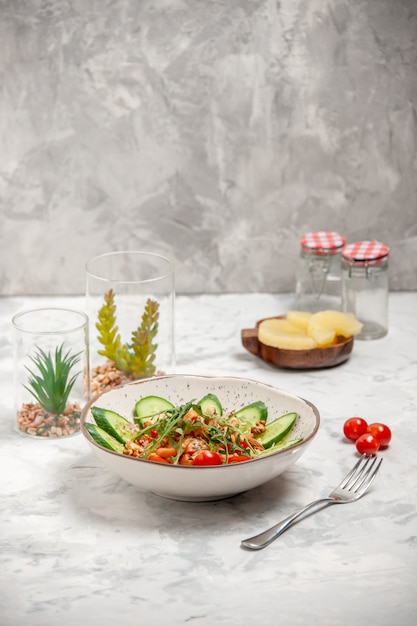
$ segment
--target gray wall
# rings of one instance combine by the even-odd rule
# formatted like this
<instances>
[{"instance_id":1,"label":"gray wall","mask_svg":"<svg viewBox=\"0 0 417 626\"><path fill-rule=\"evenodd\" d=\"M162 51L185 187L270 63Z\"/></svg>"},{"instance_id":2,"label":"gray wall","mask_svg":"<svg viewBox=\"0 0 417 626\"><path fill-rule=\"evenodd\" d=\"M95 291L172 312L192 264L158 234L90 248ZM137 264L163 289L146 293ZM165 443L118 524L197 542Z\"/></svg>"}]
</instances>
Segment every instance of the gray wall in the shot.
<instances>
[{"instance_id":1,"label":"gray wall","mask_svg":"<svg viewBox=\"0 0 417 626\"><path fill-rule=\"evenodd\" d=\"M129 249L154 250L173 257L177 265L177 292L292 291L301 234L309 230L330 229L344 233L350 241L374 237L391 245L390 279L392 289L417 289L417 163L416 134L417 2L413 0L55 0L0 0L0 158L1 246L0 287L1 294L67 294L84 292L84 266L88 257L113 250Z\"/></svg>"}]
</instances>

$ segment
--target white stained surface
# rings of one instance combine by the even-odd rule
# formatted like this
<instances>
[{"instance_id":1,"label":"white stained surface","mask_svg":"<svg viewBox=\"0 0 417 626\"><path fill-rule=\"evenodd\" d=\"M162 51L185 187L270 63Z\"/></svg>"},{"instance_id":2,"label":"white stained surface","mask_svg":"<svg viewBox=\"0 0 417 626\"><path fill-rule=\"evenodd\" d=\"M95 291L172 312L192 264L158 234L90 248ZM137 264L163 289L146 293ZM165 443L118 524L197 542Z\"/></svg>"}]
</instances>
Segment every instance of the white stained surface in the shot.
<instances>
[{"instance_id":1,"label":"white stained surface","mask_svg":"<svg viewBox=\"0 0 417 626\"><path fill-rule=\"evenodd\" d=\"M415 319L417 293L399 293L390 295L390 330L385 338L367 342L356 341L349 361L336 368L306 372L277 370L245 351L240 342L240 329L253 327L257 319L287 312L290 298L262 294L180 297L176 300L178 373L242 376L278 387L312 401L321 412L321 429L302 457L287 471L262 486L232 498L210 503L178 502L140 491L104 468L81 435L51 442L27 437L14 430L12 358L9 336L11 315L19 309L48 302L45 298L4 298L0 300L0 469L2 480L0 495L0 621L3 626L74 626L87 623L91 626L152 624L177 626L186 624L234 626L239 623L277 625L364 626L374 622L382 626L411 626L416 616L417 543L417 490L416 421L417 339ZM240 541L272 525L315 498L327 495L357 460L354 445L343 438L343 421L354 414L389 425L394 436L388 450L382 451L383 465L368 494L357 503L330 507L300 522L267 548L256 553L240 549ZM82 307L83 299L56 298L55 305Z\"/></svg>"}]
</instances>

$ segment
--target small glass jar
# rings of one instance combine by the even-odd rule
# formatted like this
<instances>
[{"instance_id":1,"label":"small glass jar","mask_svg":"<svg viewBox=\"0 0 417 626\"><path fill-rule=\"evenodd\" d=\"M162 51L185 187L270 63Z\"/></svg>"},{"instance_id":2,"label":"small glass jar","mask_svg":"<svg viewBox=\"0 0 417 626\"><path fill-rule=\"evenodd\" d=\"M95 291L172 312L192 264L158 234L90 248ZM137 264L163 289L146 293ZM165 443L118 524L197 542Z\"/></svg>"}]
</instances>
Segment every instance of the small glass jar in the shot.
<instances>
[{"instance_id":1,"label":"small glass jar","mask_svg":"<svg viewBox=\"0 0 417 626\"><path fill-rule=\"evenodd\" d=\"M88 316L81 311L55 307L45 307L16 313L12 320L13 336L16 422L18 431L27 435L47 439L70 436L80 433L80 417L83 406L89 399L89 359Z\"/></svg>"},{"instance_id":2,"label":"small glass jar","mask_svg":"<svg viewBox=\"0 0 417 626\"><path fill-rule=\"evenodd\" d=\"M388 296L389 292L388 273L389 247L377 241L361 241L346 246L342 252L342 303L343 311L352 313L363 325L361 333L357 335L357 339L368 340L380 338L386 335L388 331Z\"/></svg>"},{"instance_id":3,"label":"small glass jar","mask_svg":"<svg viewBox=\"0 0 417 626\"><path fill-rule=\"evenodd\" d=\"M338 233L329 231L315 231L302 236L300 240L301 248L296 283L295 306L298 310L314 312L328 309L341 310L341 251L346 241L344 237Z\"/></svg>"}]
</instances>

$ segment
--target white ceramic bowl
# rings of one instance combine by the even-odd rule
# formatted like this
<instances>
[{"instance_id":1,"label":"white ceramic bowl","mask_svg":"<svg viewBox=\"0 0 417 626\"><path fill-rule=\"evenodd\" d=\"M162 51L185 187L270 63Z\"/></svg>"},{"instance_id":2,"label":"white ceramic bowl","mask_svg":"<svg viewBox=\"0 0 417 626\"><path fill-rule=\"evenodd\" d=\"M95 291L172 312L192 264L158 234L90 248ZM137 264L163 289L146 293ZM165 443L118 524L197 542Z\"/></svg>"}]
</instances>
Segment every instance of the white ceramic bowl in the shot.
<instances>
[{"instance_id":1,"label":"white ceramic bowl","mask_svg":"<svg viewBox=\"0 0 417 626\"><path fill-rule=\"evenodd\" d=\"M84 408L81 419L81 431L96 455L106 467L125 480L141 489L172 499L186 501L206 501L223 499L254 488L278 476L301 456L316 434L319 427L319 411L310 402L263 383L236 377L219 377L184 375L173 375L140 380L114 389L101 395ZM135 403L141 396L156 395L169 399L175 406L193 400L197 401L209 392L217 395L225 411L236 410L260 399L268 406L268 421L293 410L299 414L299 418L290 438L303 437L303 441L289 448L245 462L219 466L197 467L162 464L119 454L103 448L96 444L85 427L85 422L94 422L90 409L92 405L110 409L131 420Z\"/></svg>"}]
</instances>

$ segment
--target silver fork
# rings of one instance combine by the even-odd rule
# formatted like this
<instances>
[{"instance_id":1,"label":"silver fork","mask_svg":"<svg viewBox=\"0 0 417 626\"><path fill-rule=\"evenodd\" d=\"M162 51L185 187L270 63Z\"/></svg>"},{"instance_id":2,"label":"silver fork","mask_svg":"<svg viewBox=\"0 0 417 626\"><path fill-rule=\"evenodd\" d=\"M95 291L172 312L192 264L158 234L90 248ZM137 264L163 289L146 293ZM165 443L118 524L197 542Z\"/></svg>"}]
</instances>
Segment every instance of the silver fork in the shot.
<instances>
[{"instance_id":1,"label":"silver fork","mask_svg":"<svg viewBox=\"0 0 417 626\"><path fill-rule=\"evenodd\" d=\"M302 519L328 506L335 504L343 504L356 501L362 497L368 489L376 475L382 462L382 458L378 458L375 456L363 455L360 459L335 489L331 492L327 498L317 499L290 516L263 532L241 542L241 547L253 550L258 550L263 548L271 543L291 526Z\"/></svg>"}]
</instances>

